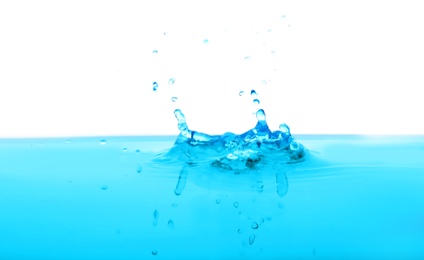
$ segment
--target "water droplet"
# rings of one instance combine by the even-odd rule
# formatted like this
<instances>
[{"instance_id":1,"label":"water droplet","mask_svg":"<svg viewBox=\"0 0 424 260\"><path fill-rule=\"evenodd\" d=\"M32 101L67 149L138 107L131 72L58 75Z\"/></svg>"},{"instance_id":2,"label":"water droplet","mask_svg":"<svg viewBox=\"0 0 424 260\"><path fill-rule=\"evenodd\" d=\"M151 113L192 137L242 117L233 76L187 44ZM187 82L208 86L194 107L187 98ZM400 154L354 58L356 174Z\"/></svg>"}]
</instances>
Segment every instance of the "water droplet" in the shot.
<instances>
[{"instance_id":1,"label":"water droplet","mask_svg":"<svg viewBox=\"0 0 424 260\"><path fill-rule=\"evenodd\" d=\"M137 167L137 173L141 173L142 171L142 165L139 164Z\"/></svg>"},{"instance_id":2,"label":"water droplet","mask_svg":"<svg viewBox=\"0 0 424 260\"><path fill-rule=\"evenodd\" d=\"M273 55L276 55L276 52L275 51L271 51L272 56Z\"/></svg>"},{"instance_id":3,"label":"water droplet","mask_svg":"<svg viewBox=\"0 0 424 260\"><path fill-rule=\"evenodd\" d=\"M253 102L254 105L259 105L260 103L260 101L258 99L254 99Z\"/></svg>"},{"instance_id":4,"label":"water droplet","mask_svg":"<svg viewBox=\"0 0 424 260\"><path fill-rule=\"evenodd\" d=\"M101 145L105 145L107 143L106 140L101 140L100 143Z\"/></svg>"},{"instance_id":5,"label":"water droplet","mask_svg":"<svg viewBox=\"0 0 424 260\"><path fill-rule=\"evenodd\" d=\"M279 128L281 132L286 133L290 133L290 129L287 124L283 123L284 124L280 124Z\"/></svg>"},{"instance_id":6,"label":"water droplet","mask_svg":"<svg viewBox=\"0 0 424 260\"><path fill-rule=\"evenodd\" d=\"M256 96L257 94L258 93L254 90L251 90L251 96Z\"/></svg>"},{"instance_id":7,"label":"water droplet","mask_svg":"<svg viewBox=\"0 0 424 260\"><path fill-rule=\"evenodd\" d=\"M107 190L108 188L108 186L106 185L102 185L101 188L103 190Z\"/></svg>"},{"instance_id":8,"label":"water droplet","mask_svg":"<svg viewBox=\"0 0 424 260\"><path fill-rule=\"evenodd\" d=\"M173 220L172 219L168 221L168 227L172 229L175 227L174 224Z\"/></svg>"},{"instance_id":9,"label":"water droplet","mask_svg":"<svg viewBox=\"0 0 424 260\"><path fill-rule=\"evenodd\" d=\"M284 14L283 16L282 14L281 19L285 19L286 18Z\"/></svg>"},{"instance_id":10,"label":"water droplet","mask_svg":"<svg viewBox=\"0 0 424 260\"><path fill-rule=\"evenodd\" d=\"M254 229L258 229L259 226L257 222L253 222L251 225L251 228Z\"/></svg>"},{"instance_id":11,"label":"water droplet","mask_svg":"<svg viewBox=\"0 0 424 260\"><path fill-rule=\"evenodd\" d=\"M208 39L204 39L203 42L205 44L209 43L209 40Z\"/></svg>"},{"instance_id":12,"label":"water droplet","mask_svg":"<svg viewBox=\"0 0 424 260\"><path fill-rule=\"evenodd\" d=\"M123 148L122 150L123 152L127 152L128 151L127 148Z\"/></svg>"},{"instance_id":13,"label":"water droplet","mask_svg":"<svg viewBox=\"0 0 424 260\"><path fill-rule=\"evenodd\" d=\"M254 243L256 236L253 234L252 233L249 237L249 245L252 245Z\"/></svg>"},{"instance_id":14,"label":"water droplet","mask_svg":"<svg viewBox=\"0 0 424 260\"><path fill-rule=\"evenodd\" d=\"M216 204L220 204L221 203L221 199L216 199L215 203L216 201Z\"/></svg>"},{"instance_id":15,"label":"water droplet","mask_svg":"<svg viewBox=\"0 0 424 260\"><path fill-rule=\"evenodd\" d=\"M173 85L175 82L175 78L170 78L168 81L169 86L170 85Z\"/></svg>"},{"instance_id":16,"label":"water droplet","mask_svg":"<svg viewBox=\"0 0 424 260\"><path fill-rule=\"evenodd\" d=\"M172 102L176 102L178 99L178 97L172 97L171 100Z\"/></svg>"},{"instance_id":17,"label":"water droplet","mask_svg":"<svg viewBox=\"0 0 424 260\"><path fill-rule=\"evenodd\" d=\"M152 255L156 256L158 252L156 251L158 250L153 250L151 251Z\"/></svg>"},{"instance_id":18,"label":"water droplet","mask_svg":"<svg viewBox=\"0 0 424 260\"><path fill-rule=\"evenodd\" d=\"M155 210L153 213L153 219L154 217L153 222L153 226L157 226L158 222L158 216L159 218L158 210Z\"/></svg>"},{"instance_id":19,"label":"water droplet","mask_svg":"<svg viewBox=\"0 0 424 260\"><path fill-rule=\"evenodd\" d=\"M237 208L239 207L239 203L238 202L234 202L233 205L236 209Z\"/></svg>"},{"instance_id":20,"label":"water droplet","mask_svg":"<svg viewBox=\"0 0 424 260\"><path fill-rule=\"evenodd\" d=\"M158 87L159 87L157 82L153 82L153 91L155 91L155 93L158 89Z\"/></svg>"},{"instance_id":21,"label":"water droplet","mask_svg":"<svg viewBox=\"0 0 424 260\"><path fill-rule=\"evenodd\" d=\"M240 96L244 95L244 91L240 91L239 93L239 97Z\"/></svg>"},{"instance_id":22,"label":"water droplet","mask_svg":"<svg viewBox=\"0 0 424 260\"><path fill-rule=\"evenodd\" d=\"M153 54L157 54L159 52L157 50L153 50L152 52Z\"/></svg>"},{"instance_id":23,"label":"water droplet","mask_svg":"<svg viewBox=\"0 0 424 260\"><path fill-rule=\"evenodd\" d=\"M243 59L247 60L251 60L251 57L249 56L247 56Z\"/></svg>"}]
</instances>

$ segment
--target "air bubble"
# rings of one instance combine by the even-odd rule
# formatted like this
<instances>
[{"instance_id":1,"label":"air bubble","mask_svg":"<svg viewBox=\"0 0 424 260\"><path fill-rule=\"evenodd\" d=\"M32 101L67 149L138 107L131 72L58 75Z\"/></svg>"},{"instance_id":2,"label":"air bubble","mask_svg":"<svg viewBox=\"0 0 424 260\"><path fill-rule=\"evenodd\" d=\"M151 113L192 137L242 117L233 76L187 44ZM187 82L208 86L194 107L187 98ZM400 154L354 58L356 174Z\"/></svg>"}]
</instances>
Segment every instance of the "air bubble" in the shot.
<instances>
[{"instance_id":1,"label":"air bubble","mask_svg":"<svg viewBox=\"0 0 424 260\"><path fill-rule=\"evenodd\" d=\"M173 85L175 82L175 78L170 78L168 81L169 86L170 85Z\"/></svg>"},{"instance_id":2,"label":"air bubble","mask_svg":"<svg viewBox=\"0 0 424 260\"><path fill-rule=\"evenodd\" d=\"M174 224L173 220L172 219L168 221L168 227L172 229L175 227Z\"/></svg>"},{"instance_id":3,"label":"air bubble","mask_svg":"<svg viewBox=\"0 0 424 260\"><path fill-rule=\"evenodd\" d=\"M128 151L127 148L123 148L122 150L123 152L127 152Z\"/></svg>"},{"instance_id":4,"label":"air bubble","mask_svg":"<svg viewBox=\"0 0 424 260\"><path fill-rule=\"evenodd\" d=\"M239 207L239 203L238 202L234 202L233 204L234 208L238 208Z\"/></svg>"},{"instance_id":5,"label":"air bubble","mask_svg":"<svg viewBox=\"0 0 424 260\"><path fill-rule=\"evenodd\" d=\"M158 252L156 251L158 250L152 250L151 253L152 255L156 256Z\"/></svg>"},{"instance_id":6,"label":"air bubble","mask_svg":"<svg viewBox=\"0 0 424 260\"><path fill-rule=\"evenodd\" d=\"M254 229L258 229L259 227L258 223L257 222L253 222L251 225L251 228Z\"/></svg>"},{"instance_id":7,"label":"air bubble","mask_svg":"<svg viewBox=\"0 0 424 260\"><path fill-rule=\"evenodd\" d=\"M108 186L106 185L102 185L101 188L103 190L107 190L108 188Z\"/></svg>"},{"instance_id":8,"label":"air bubble","mask_svg":"<svg viewBox=\"0 0 424 260\"><path fill-rule=\"evenodd\" d=\"M158 89L158 87L159 87L157 82L153 82L153 91L155 91L155 93Z\"/></svg>"},{"instance_id":9,"label":"air bubble","mask_svg":"<svg viewBox=\"0 0 424 260\"><path fill-rule=\"evenodd\" d=\"M142 171L142 165L138 165L137 168L137 173L141 173Z\"/></svg>"},{"instance_id":10,"label":"air bubble","mask_svg":"<svg viewBox=\"0 0 424 260\"><path fill-rule=\"evenodd\" d=\"M154 217L153 222L153 226L157 226L158 222L158 216L159 218L158 210L155 210L153 213L153 219Z\"/></svg>"},{"instance_id":11,"label":"air bubble","mask_svg":"<svg viewBox=\"0 0 424 260\"><path fill-rule=\"evenodd\" d=\"M249 245L252 245L254 243L256 236L253 234L252 233L249 237Z\"/></svg>"},{"instance_id":12,"label":"air bubble","mask_svg":"<svg viewBox=\"0 0 424 260\"><path fill-rule=\"evenodd\" d=\"M216 199L215 203L216 201L216 204L220 204L221 203L221 199Z\"/></svg>"}]
</instances>

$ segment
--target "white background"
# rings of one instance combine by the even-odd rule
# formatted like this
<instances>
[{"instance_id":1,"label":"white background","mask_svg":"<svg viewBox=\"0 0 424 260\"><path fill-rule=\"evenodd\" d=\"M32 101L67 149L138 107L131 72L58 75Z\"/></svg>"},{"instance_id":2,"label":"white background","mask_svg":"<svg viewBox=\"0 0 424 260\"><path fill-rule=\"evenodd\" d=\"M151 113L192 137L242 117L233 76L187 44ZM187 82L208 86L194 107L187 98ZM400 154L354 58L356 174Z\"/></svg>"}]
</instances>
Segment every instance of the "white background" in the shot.
<instances>
[{"instance_id":1,"label":"white background","mask_svg":"<svg viewBox=\"0 0 424 260\"><path fill-rule=\"evenodd\" d=\"M256 124L251 112L260 107L265 109L270 127L275 130L283 121L290 126L293 134L424 134L423 105L424 71L424 8L420 1L403 0L391 1L358 0L354 1L287 1L0 1L0 137L81 136L179 134L173 110L180 107L185 114L190 128L217 135L227 131L241 133ZM248 92L255 88L262 103L255 107ZM159 82L158 92L151 91L153 81ZM167 85L169 78L175 78L175 85ZM174 103L169 99L175 95L180 99ZM239 96L241 89L248 94Z\"/></svg>"}]
</instances>

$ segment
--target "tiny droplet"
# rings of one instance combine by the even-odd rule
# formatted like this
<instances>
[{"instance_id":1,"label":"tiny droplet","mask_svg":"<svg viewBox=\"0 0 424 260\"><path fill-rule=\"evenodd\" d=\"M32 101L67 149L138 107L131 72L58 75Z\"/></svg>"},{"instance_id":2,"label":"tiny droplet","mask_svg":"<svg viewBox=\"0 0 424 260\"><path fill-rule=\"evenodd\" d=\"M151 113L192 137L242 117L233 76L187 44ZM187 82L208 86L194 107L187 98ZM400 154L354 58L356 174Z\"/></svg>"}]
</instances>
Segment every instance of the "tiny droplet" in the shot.
<instances>
[{"instance_id":1,"label":"tiny droplet","mask_svg":"<svg viewBox=\"0 0 424 260\"><path fill-rule=\"evenodd\" d=\"M259 226L257 222L253 222L251 225L251 228L254 229L258 229Z\"/></svg>"},{"instance_id":2,"label":"tiny droplet","mask_svg":"<svg viewBox=\"0 0 424 260\"><path fill-rule=\"evenodd\" d=\"M159 52L157 50L152 50L154 51L151 53L156 54Z\"/></svg>"},{"instance_id":3,"label":"tiny droplet","mask_svg":"<svg viewBox=\"0 0 424 260\"><path fill-rule=\"evenodd\" d=\"M239 93L239 97L240 96L244 95L244 91L240 91Z\"/></svg>"},{"instance_id":4,"label":"tiny droplet","mask_svg":"<svg viewBox=\"0 0 424 260\"><path fill-rule=\"evenodd\" d=\"M101 188L103 190L107 190L108 188L108 186L106 185L102 185Z\"/></svg>"},{"instance_id":5,"label":"tiny droplet","mask_svg":"<svg viewBox=\"0 0 424 260\"><path fill-rule=\"evenodd\" d=\"M172 97L171 100L172 102L176 102L178 99L178 97Z\"/></svg>"},{"instance_id":6,"label":"tiny droplet","mask_svg":"<svg viewBox=\"0 0 424 260\"><path fill-rule=\"evenodd\" d=\"M156 256L158 252L156 251L158 250L152 250L151 254L152 252L152 255Z\"/></svg>"},{"instance_id":7,"label":"tiny droplet","mask_svg":"<svg viewBox=\"0 0 424 260\"><path fill-rule=\"evenodd\" d=\"M253 102L254 105L256 105L260 104L260 101L258 99L254 99Z\"/></svg>"},{"instance_id":8,"label":"tiny droplet","mask_svg":"<svg viewBox=\"0 0 424 260\"><path fill-rule=\"evenodd\" d=\"M170 85L173 85L175 82L175 78L170 78L168 81L169 86Z\"/></svg>"},{"instance_id":9,"label":"tiny droplet","mask_svg":"<svg viewBox=\"0 0 424 260\"><path fill-rule=\"evenodd\" d=\"M158 89L158 87L159 87L157 82L153 82L153 91L155 91L155 93Z\"/></svg>"},{"instance_id":10,"label":"tiny droplet","mask_svg":"<svg viewBox=\"0 0 424 260\"><path fill-rule=\"evenodd\" d=\"M209 43L209 40L208 39L204 39L203 42L205 44Z\"/></svg>"}]
</instances>

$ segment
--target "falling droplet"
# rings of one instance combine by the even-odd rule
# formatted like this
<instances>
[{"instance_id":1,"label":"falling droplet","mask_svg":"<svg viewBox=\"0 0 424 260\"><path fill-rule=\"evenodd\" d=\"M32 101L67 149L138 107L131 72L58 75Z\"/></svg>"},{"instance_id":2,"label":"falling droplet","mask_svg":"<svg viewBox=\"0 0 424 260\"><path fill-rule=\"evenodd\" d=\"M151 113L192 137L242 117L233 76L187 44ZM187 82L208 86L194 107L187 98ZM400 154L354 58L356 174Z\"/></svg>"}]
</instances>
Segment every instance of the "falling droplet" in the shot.
<instances>
[{"instance_id":1,"label":"falling droplet","mask_svg":"<svg viewBox=\"0 0 424 260\"><path fill-rule=\"evenodd\" d=\"M159 218L158 211L159 210L155 210L153 213L153 219L154 217L153 222L153 226L157 226L158 222L158 216Z\"/></svg>"},{"instance_id":2,"label":"falling droplet","mask_svg":"<svg viewBox=\"0 0 424 260\"><path fill-rule=\"evenodd\" d=\"M154 54L158 54L158 51L157 50L153 50L152 54L153 53Z\"/></svg>"},{"instance_id":3,"label":"falling droplet","mask_svg":"<svg viewBox=\"0 0 424 260\"><path fill-rule=\"evenodd\" d=\"M237 208L239 207L239 203L238 202L234 202L233 205L236 209Z\"/></svg>"},{"instance_id":4,"label":"falling droplet","mask_svg":"<svg viewBox=\"0 0 424 260\"><path fill-rule=\"evenodd\" d=\"M158 87L159 87L157 82L153 82L153 91L155 91L155 93L158 89Z\"/></svg>"},{"instance_id":5,"label":"falling droplet","mask_svg":"<svg viewBox=\"0 0 424 260\"><path fill-rule=\"evenodd\" d=\"M168 227L172 229L175 227L174 224L173 220L172 219L168 221Z\"/></svg>"},{"instance_id":6,"label":"falling droplet","mask_svg":"<svg viewBox=\"0 0 424 260\"><path fill-rule=\"evenodd\" d=\"M175 82L175 78L170 78L168 81L169 86L170 85L173 85Z\"/></svg>"},{"instance_id":7,"label":"falling droplet","mask_svg":"<svg viewBox=\"0 0 424 260\"><path fill-rule=\"evenodd\" d=\"M158 250L152 250L151 254L152 252L152 255L156 256L158 252L156 251Z\"/></svg>"},{"instance_id":8,"label":"falling droplet","mask_svg":"<svg viewBox=\"0 0 424 260\"><path fill-rule=\"evenodd\" d=\"M259 226L257 222L253 222L251 225L251 228L254 229L258 229Z\"/></svg>"},{"instance_id":9,"label":"falling droplet","mask_svg":"<svg viewBox=\"0 0 424 260\"><path fill-rule=\"evenodd\" d=\"M183 168L180 173L180 174L176 187L174 191L175 195L180 196L185 187L187 179L188 171L187 167L183 167Z\"/></svg>"},{"instance_id":10,"label":"falling droplet","mask_svg":"<svg viewBox=\"0 0 424 260\"><path fill-rule=\"evenodd\" d=\"M252 233L249 237L249 245L252 245L254 243L256 236L253 234Z\"/></svg>"},{"instance_id":11,"label":"falling droplet","mask_svg":"<svg viewBox=\"0 0 424 260\"><path fill-rule=\"evenodd\" d=\"M172 102L176 102L178 99L178 97L172 97L171 100Z\"/></svg>"},{"instance_id":12,"label":"falling droplet","mask_svg":"<svg viewBox=\"0 0 424 260\"><path fill-rule=\"evenodd\" d=\"M239 97L240 96L244 95L244 91L240 91L239 93Z\"/></svg>"},{"instance_id":13,"label":"falling droplet","mask_svg":"<svg viewBox=\"0 0 424 260\"><path fill-rule=\"evenodd\" d=\"M205 44L209 43L209 40L208 39L204 39L203 42Z\"/></svg>"},{"instance_id":14,"label":"falling droplet","mask_svg":"<svg viewBox=\"0 0 424 260\"><path fill-rule=\"evenodd\" d=\"M100 143L101 145L105 145L107 143L106 140L101 140Z\"/></svg>"},{"instance_id":15,"label":"falling droplet","mask_svg":"<svg viewBox=\"0 0 424 260\"><path fill-rule=\"evenodd\" d=\"M259 105L260 103L260 101L258 99L254 99L253 102L254 105Z\"/></svg>"},{"instance_id":16,"label":"falling droplet","mask_svg":"<svg viewBox=\"0 0 424 260\"><path fill-rule=\"evenodd\" d=\"M258 93L254 90L251 90L251 96L256 96L257 94Z\"/></svg>"},{"instance_id":17,"label":"falling droplet","mask_svg":"<svg viewBox=\"0 0 424 260\"><path fill-rule=\"evenodd\" d=\"M106 185L102 185L101 188L103 190L107 190L108 188L108 186Z\"/></svg>"}]
</instances>

